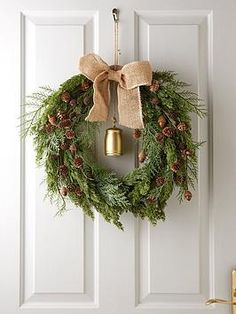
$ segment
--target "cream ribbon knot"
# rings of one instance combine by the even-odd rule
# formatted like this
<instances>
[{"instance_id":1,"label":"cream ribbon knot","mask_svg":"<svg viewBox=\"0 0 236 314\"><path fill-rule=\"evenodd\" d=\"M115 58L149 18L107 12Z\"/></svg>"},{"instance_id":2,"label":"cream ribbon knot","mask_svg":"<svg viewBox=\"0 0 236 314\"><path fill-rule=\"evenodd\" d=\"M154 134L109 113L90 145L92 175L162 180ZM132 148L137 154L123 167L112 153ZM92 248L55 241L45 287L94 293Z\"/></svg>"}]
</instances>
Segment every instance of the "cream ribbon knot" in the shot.
<instances>
[{"instance_id":1,"label":"cream ribbon knot","mask_svg":"<svg viewBox=\"0 0 236 314\"><path fill-rule=\"evenodd\" d=\"M117 87L119 121L119 123L124 126L131 128L144 128L142 113L142 107L139 86L144 85L151 85L152 77L152 70L149 61L137 61L129 63L123 66L124 67L115 65L110 66L106 63L96 54L91 53L84 56L80 59L79 69L86 77L92 81L94 90L93 99L94 104L86 118L87 121L107 121L109 113L110 91L110 81L118 82Z\"/></svg>"}]
</instances>

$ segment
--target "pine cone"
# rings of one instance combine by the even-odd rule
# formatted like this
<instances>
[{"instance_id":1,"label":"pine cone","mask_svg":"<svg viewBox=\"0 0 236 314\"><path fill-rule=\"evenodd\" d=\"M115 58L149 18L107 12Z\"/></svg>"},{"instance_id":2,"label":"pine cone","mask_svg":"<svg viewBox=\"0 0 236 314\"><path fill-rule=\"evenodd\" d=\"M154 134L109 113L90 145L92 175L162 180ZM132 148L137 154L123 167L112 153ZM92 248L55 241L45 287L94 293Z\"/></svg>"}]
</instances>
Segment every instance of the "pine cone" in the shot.
<instances>
[{"instance_id":1,"label":"pine cone","mask_svg":"<svg viewBox=\"0 0 236 314\"><path fill-rule=\"evenodd\" d=\"M84 106L85 105L87 105L85 106L90 105L91 101L91 97L89 96L85 96L83 99Z\"/></svg>"},{"instance_id":2,"label":"pine cone","mask_svg":"<svg viewBox=\"0 0 236 314\"><path fill-rule=\"evenodd\" d=\"M155 196L150 196L147 198L147 202L150 204L155 204L157 200Z\"/></svg>"},{"instance_id":3,"label":"pine cone","mask_svg":"<svg viewBox=\"0 0 236 314\"><path fill-rule=\"evenodd\" d=\"M75 167L79 168L80 167L83 165L83 160L80 156L76 156L78 157L75 157L74 162Z\"/></svg>"},{"instance_id":4,"label":"pine cone","mask_svg":"<svg viewBox=\"0 0 236 314\"><path fill-rule=\"evenodd\" d=\"M184 198L188 201L190 201L192 198L192 193L188 190L184 192Z\"/></svg>"},{"instance_id":5,"label":"pine cone","mask_svg":"<svg viewBox=\"0 0 236 314\"><path fill-rule=\"evenodd\" d=\"M75 144L71 144L69 148L70 152L73 154L75 154L77 149L76 145Z\"/></svg>"},{"instance_id":6,"label":"pine cone","mask_svg":"<svg viewBox=\"0 0 236 314\"><path fill-rule=\"evenodd\" d=\"M188 149L185 150L185 155L187 156L191 156L192 155L192 151Z\"/></svg>"},{"instance_id":7,"label":"pine cone","mask_svg":"<svg viewBox=\"0 0 236 314\"><path fill-rule=\"evenodd\" d=\"M48 115L48 120L50 124L56 126L57 124L57 120L56 116L54 116Z\"/></svg>"},{"instance_id":8,"label":"pine cone","mask_svg":"<svg viewBox=\"0 0 236 314\"><path fill-rule=\"evenodd\" d=\"M65 134L66 138L69 139L73 139L75 136L75 132L72 130L67 130Z\"/></svg>"},{"instance_id":9,"label":"pine cone","mask_svg":"<svg viewBox=\"0 0 236 314\"><path fill-rule=\"evenodd\" d=\"M161 102L160 101L157 97L153 97L150 102L151 102L152 105L157 105Z\"/></svg>"},{"instance_id":10,"label":"pine cone","mask_svg":"<svg viewBox=\"0 0 236 314\"><path fill-rule=\"evenodd\" d=\"M60 148L61 150L65 151L65 150L69 149L69 144L67 143L61 143Z\"/></svg>"},{"instance_id":11,"label":"pine cone","mask_svg":"<svg viewBox=\"0 0 236 314\"><path fill-rule=\"evenodd\" d=\"M156 136L157 141L161 144L165 143L164 142L165 137L163 133L157 133Z\"/></svg>"},{"instance_id":12,"label":"pine cone","mask_svg":"<svg viewBox=\"0 0 236 314\"><path fill-rule=\"evenodd\" d=\"M188 157L192 155L192 151L188 149L182 149L181 151L181 155L183 158Z\"/></svg>"},{"instance_id":13,"label":"pine cone","mask_svg":"<svg viewBox=\"0 0 236 314\"><path fill-rule=\"evenodd\" d=\"M144 151L141 151L138 156L138 159L140 163L143 163L145 161L146 157L146 155Z\"/></svg>"},{"instance_id":14,"label":"pine cone","mask_svg":"<svg viewBox=\"0 0 236 314\"><path fill-rule=\"evenodd\" d=\"M183 176L177 175L176 175L174 179L176 183L182 185L180 184L184 183L185 179Z\"/></svg>"},{"instance_id":15,"label":"pine cone","mask_svg":"<svg viewBox=\"0 0 236 314\"><path fill-rule=\"evenodd\" d=\"M165 184L165 178L160 176L158 176L155 178L156 186L159 187Z\"/></svg>"},{"instance_id":16,"label":"pine cone","mask_svg":"<svg viewBox=\"0 0 236 314\"><path fill-rule=\"evenodd\" d=\"M60 111L57 113L57 117L62 121L68 119L68 114L66 112Z\"/></svg>"},{"instance_id":17,"label":"pine cone","mask_svg":"<svg viewBox=\"0 0 236 314\"><path fill-rule=\"evenodd\" d=\"M177 116L176 112L172 111L168 113L168 114L170 118L175 120L177 117Z\"/></svg>"},{"instance_id":18,"label":"pine cone","mask_svg":"<svg viewBox=\"0 0 236 314\"><path fill-rule=\"evenodd\" d=\"M74 191L77 196L81 196L82 195L82 191L80 187L79 186L75 187L75 190Z\"/></svg>"},{"instance_id":19,"label":"pine cone","mask_svg":"<svg viewBox=\"0 0 236 314\"><path fill-rule=\"evenodd\" d=\"M61 96L61 100L66 103L69 103L71 99L70 93L66 91L64 92L63 92Z\"/></svg>"},{"instance_id":20,"label":"pine cone","mask_svg":"<svg viewBox=\"0 0 236 314\"><path fill-rule=\"evenodd\" d=\"M70 119L66 119L61 121L60 120L59 127L62 128L67 128L71 127L72 122L71 121Z\"/></svg>"},{"instance_id":21,"label":"pine cone","mask_svg":"<svg viewBox=\"0 0 236 314\"><path fill-rule=\"evenodd\" d=\"M86 91L90 88L91 84L91 82L87 80L85 80L82 84L81 82L80 88L82 91Z\"/></svg>"},{"instance_id":22,"label":"pine cone","mask_svg":"<svg viewBox=\"0 0 236 314\"><path fill-rule=\"evenodd\" d=\"M160 128L164 128L166 124L166 122L167 122L165 117L162 115L161 116L160 115L158 119L158 123L160 127Z\"/></svg>"},{"instance_id":23,"label":"pine cone","mask_svg":"<svg viewBox=\"0 0 236 314\"><path fill-rule=\"evenodd\" d=\"M77 104L77 100L75 99L71 99L69 103L72 107L76 106Z\"/></svg>"},{"instance_id":24,"label":"pine cone","mask_svg":"<svg viewBox=\"0 0 236 314\"><path fill-rule=\"evenodd\" d=\"M45 129L48 134L52 133L55 129L55 126L49 123L48 122L45 126Z\"/></svg>"},{"instance_id":25,"label":"pine cone","mask_svg":"<svg viewBox=\"0 0 236 314\"><path fill-rule=\"evenodd\" d=\"M156 80L152 80L152 83L149 88L151 92L157 92L159 90L160 86L159 82Z\"/></svg>"},{"instance_id":26,"label":"pine cone","mask_svg":"<svg viewBox=\"0 0 236 314\"><path fill-rule=\"evenodd\" d=\"M167 137L172 137L174 135L174 131L172 127L165 127L162 131L163 134Z\"/></svg>"},{"instance_id":27,"label":"pine cone","mask_svg":"<svg viewBox=\"0 0 236 314\"><path fill-rule=\"evenodd\" d=\"M176 162L172 164L171 169L173 172L177 173L180 169L180 164L177 162Z\"/></svg>"},{"instance_id":28,"label":"pine cone","mask_svg":"<svg viewBox=\"0 0 236 314\"><path fill-rule=\"evenodd\" d=\"M68 186L68 192L71 193L75 191L75 185L72 184Z\"/></svg>"},{"instance_id":29,"label":"pine cone","mask_svg":"<svg viewBox=\"0 0 236 314\"><path fill-rule=\"evenodd\" d=\"M61 187L60 190L60 194L63 196L67 196L68 192L68 191L67 187Z\"/></svg>"},{"instance_id":30,"label":"pine cone","mask_svg":"<svg viewBox=\"0 0 236 314\"><path fill-rule=\"evenodd\" d=\"M132 135L134 139L139 139L141 135L141 131L139 129L135 129L133 132L133 135Z\"/></svg>"},{"instance_id":31,"label":"pine cone","mask_svg":"<svg viewBox=\"0 0 236 314\"><path fill-rule=\"evenodd\" d=\"M182 122L177 125L177 129L182 132L187 130L187 128L188 128L186 123Z\"/></svg>"},{"instance_id":32,"label":"pine cone","mask_svg":"<svg viewBox=\"0 0 236 314\"><path fill-rule=\"evenodd\" d=\"M66 165L61 165L59 168L59 174L62 176L66 176L68 173L68 169Z\"/></svg>"}]
</instances>

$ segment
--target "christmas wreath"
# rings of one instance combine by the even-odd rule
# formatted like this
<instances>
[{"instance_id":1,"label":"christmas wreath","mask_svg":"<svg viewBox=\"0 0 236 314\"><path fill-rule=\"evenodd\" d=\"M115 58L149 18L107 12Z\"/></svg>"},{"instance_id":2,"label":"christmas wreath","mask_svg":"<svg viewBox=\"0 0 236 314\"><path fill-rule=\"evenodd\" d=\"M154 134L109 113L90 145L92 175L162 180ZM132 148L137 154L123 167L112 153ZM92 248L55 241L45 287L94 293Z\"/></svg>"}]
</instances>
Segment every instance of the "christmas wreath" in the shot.
<instances>
[{"instance_id":1,"label":"christmas wreath","mask_svg":"<svg viewBox=\"0 0 236 314\"><path fill-rule=\"evenodd\" d=\"M99 130L100 122L90 122L85 120L93 105L93 83L82 74L74 76L62 84L58 90L54 91L49 88L40 88L39 92L30 96L27 106L32 106L36 109L24 114L24 135L29 133L33 135L36 152L36 159L37 163L45 166L47 187L49 197L58 202L58 213L66 212L66 203L69 199L74 205L81 207L86 215L94 218L94 208L100 213L106 221L113 223L118 227L122 229L120 217L124 212L132 212L136 217L147 218L154 225L160 220L165 220L164 209L175 188L177 188L179 200L185 199L190 201L192 197L191 191L197 178L197 150L201 144L193 140L191 132L191 112L202 118L205 114L205 110L199 102L198 96L186 88L187 84L176 79L175 73L167 71L157 71L152 73L152 84L148 86L140 86L140 92L142 105L143 129L133 129L133 139L140 142L140 150L138 158L141 165L123 177L118 177L116 173L105 169L97 163L93 154L96 134Z\"/></svg>"}]
</instances>

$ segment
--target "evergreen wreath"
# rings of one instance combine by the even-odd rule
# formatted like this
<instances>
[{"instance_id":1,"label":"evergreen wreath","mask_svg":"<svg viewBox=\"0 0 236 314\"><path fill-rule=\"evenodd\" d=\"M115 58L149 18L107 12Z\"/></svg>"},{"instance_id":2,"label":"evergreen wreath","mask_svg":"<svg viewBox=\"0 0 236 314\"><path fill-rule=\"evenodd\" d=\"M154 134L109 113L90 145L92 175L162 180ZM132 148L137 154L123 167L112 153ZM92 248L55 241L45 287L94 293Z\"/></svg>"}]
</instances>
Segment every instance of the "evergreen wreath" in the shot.
<instances>
[{"instance_id":1,"label":"evergreen wreath","mask_svg":"<svg viewBox=\"0 0 236 314\"><path fill-rule=\"evenodd\" d=\"M169 71L155 71L153 75L152 86L140 86L143 117L145 128L141 130L133 130L134 141L140 141L140 150L138 158L141 166L133 170L125 176L120 178L116 174L105 169L96 162L93 152L96 134L99 130L100 123L84 121L93 104L93 85L84 75L80 74L72 77L62 84L58 90L54 91L47 87L41 88L39 92L32 95L26 105L35 108L23 115L23 135L31 134L34 138L37 164L45 166L48 195L52 200L57 201L58 213L61 214L66 211L66 201L70 200L74 205L82 208L85 214L94 218L94 208L103 216L106 221L114 224L119 228L124 229L119 218L125 212L132 212L135 217L146 218L154 225L160 220L165 220L164 208L174 189L178 188L178 197L180 201L184 199L191 201L192 195L189 189L194 189L194 184L197 178L197 151L201 143L195 142L192 138L190 113L196 114L201 118L205 116L205 110L197 95L186 88L187 84L176 79L176 74Z\"/></svg>"}]
</instances>

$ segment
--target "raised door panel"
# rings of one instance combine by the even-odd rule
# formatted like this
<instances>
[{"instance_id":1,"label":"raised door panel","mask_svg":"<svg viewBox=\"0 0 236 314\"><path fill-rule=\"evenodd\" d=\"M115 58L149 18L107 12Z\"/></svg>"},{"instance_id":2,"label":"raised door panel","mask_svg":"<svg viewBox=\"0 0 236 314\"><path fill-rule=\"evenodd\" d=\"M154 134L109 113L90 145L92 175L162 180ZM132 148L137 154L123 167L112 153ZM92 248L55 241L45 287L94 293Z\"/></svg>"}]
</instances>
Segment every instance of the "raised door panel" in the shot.
<instances>
[{"instance_id":1,"label":"raised door panel","mask_svg":"<svg viewBox=\"0 0 236 314\"><path fill-rule=\"evenodd\" d=\"M92 308L97 307L98 299L98 222L85 217L81 211L68 204L69 211L63 217L55 216L57 209L57 204L45 199L46 189L44 182L44 168L36 168L32 140L28 138L22 144L22 160L21 169L22 173L21 212L21 308L41 308L45 307L54 308L72 307L77 308L85 307ZM26 95L30 95L39 86L49 85L53 88L57 88L59 84L78 72L78 58L89 51L97 51L98 16L96 11L33 11L21 13L22 75L21 79L22 89L22 103Z\"/></svg>"},{"instance_id":2,"label":"raised door panel","mask_svg":"<svg viewBox=\"0 0 236 314\"><path fill-rule=\"evenodd\" d=\"M192 122L193 134L195 141L206 141L199 153L199 166L198 183L191 202L179 205L177 199L172 197L169 202L166 211L167 220L164 224L160 223L155 227L146 222L137 223L136 234L137 249L136 254L136 306L143 308L204 308L204 301L209 295L213 286L212 269L212 255L213 249L211 245L211 214L209 208L208 184L211 180L208 165L210 153L208 155L208 119L203 120L193 117ZM178 78L191 84L191 88L210 104L211 100L211 85L212 31L212 23L211 12L205 11L136 11L135 15L136 39L136 55L140 60L147 59L152 63L153 68L158 70L173 69L178 73Z\"/></svg>"}]
</instances>

